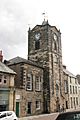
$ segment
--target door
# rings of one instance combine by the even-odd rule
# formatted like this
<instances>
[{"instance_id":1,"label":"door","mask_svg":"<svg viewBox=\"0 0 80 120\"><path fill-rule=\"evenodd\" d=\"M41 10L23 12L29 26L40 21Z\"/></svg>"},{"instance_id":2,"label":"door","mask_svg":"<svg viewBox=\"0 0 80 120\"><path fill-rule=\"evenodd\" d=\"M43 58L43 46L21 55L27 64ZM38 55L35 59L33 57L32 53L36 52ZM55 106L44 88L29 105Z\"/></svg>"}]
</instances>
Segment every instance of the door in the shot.
<instances>
[{"instance_id":1,"label":"door","mask_svg":"<svg viewBox=\"0 0 80 120\"><path fill-rule=\"evenodd\" d=\"M18 118L19 116L19 102L16 102L16 114Z\"/></svg>"},{"instance_id":2,"label":"door","mask_svg":"<svg viewBox=\"0 0 80 120\"><path fill-rule=\"evenodd\" d=\"M28 102L28 112L27 110L28 114L31 114L31 102Z\"/></svg>"}]
</instances>

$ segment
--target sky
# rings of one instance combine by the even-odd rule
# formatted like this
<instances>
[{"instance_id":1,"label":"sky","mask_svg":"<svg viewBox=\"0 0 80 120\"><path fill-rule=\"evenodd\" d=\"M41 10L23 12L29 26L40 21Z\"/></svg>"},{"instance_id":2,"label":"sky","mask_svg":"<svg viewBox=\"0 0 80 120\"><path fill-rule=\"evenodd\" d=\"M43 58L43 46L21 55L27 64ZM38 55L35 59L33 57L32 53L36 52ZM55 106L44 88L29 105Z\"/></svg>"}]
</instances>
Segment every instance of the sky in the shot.
<instances>
[{"instance_id":1,"label":"sky","mask_svg":"<svg viewBox=\"0 0 80 120\"><path fill-rule=\"evenodd\" d=\"M66 65L68 70L75 75L78 74L80 74L80 53L79 55L80 47L80 0L0 0L0 50L2 50L4 58L4 59L8 60L13 58L17 56L24 57L22 58L27 58L28 48L27 40L28 42L28 28L31 27L31 29L38 24L42 24L44 17L42 14L44 11L46 15L50 25L55 26L61 31L62 49L62 54L63 64Z\"/></svg>"}]
</instances>

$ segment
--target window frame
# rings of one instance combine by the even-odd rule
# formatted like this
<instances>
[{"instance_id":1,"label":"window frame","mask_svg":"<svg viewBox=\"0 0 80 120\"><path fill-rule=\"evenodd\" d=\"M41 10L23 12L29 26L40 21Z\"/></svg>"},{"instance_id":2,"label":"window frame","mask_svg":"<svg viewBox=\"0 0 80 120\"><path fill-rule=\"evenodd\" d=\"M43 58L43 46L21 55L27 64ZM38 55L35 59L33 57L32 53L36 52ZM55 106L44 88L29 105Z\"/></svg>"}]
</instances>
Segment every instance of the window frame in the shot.
<instances>
[{"instance_id":1,"label":"window frame","mask_svg":"<svg viewBox=\"0 0 80 120\"><path fill-rule=\"evenodd\" d=\"M4 75L4 81L3 79L4 84L7 84L7 75Z\"/></svg>"},{"instance_id":2,"label":"window frame","mask_svg":"<svg viewBox=\"0 0 80 120\"><path fill-rule=\"evenodd\" d=\"M37 91L41 91L41 77L39 76L35 76L35 90Z\"/></svg>"},{"instance_id":3,"label":"window frame","mask_svg":"<svg viewBox=\"0 0 80 120\"><path fill-rule=\"evenodd\" d=\"M67 95L68 92L68 81L66 80L64 80L64 90Z\"/></svg>"},{"instance_id":4,"label":"window frame","mask_svg":"<svg viewBox=\"0 0 80 120\"><path fill-rule=\"evenodd\" d=\"M39 50L40 48L40 40L35 40L35 50Z\"/></svg>"},{"instance_id":5,"label":"window frame","mask_svg":"<svg viewBox=\"0 0 80 120\"><path fill-rule=\"evenodd\" d=\"M0 73L0 84L2 84L2 79L3 77Z\"/></svg>"},{"instance_id":6,"label":"window frame","mask_svg":"<svg viewBox=\"0 0 80 120\"><path fill-rule=\"evenodd\" d=\"M40 110L41 108L41 100L36 100L36 110Z\"/></svg>"},{"instance_id":7,"label":"window frame","mask_svg":"<svg viewBox=\"0 0 80 120\"><path fill-rule=\"evenodd\" d=\"M27 76L26 89L27 91L31 91L33 87L32 83L33 79L32 74L28 74ZM29 86L28 87L28 85L29 85ZM28 88L29 87L31 88Z\"/></svg>"},{"instance_id":8,"label":"window frame","mask_svg":"<svg viewBox=\"0 0 80 120\"><path fill-rule=\"evenodd\" d=\"M70 84L70 94L72 94L72 86Z\"/></svg>"}]
</instances>

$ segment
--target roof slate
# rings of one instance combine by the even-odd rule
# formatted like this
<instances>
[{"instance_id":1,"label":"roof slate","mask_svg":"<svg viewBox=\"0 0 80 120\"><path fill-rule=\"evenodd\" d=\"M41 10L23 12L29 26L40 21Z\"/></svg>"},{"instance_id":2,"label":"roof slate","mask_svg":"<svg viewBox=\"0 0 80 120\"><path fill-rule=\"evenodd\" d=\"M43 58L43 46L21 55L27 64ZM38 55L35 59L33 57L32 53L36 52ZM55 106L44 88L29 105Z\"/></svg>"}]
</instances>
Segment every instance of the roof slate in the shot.
<instances>
[{"instance_id":1,"label":"roof slate","mask_svg":"<svg viewBox=\"0 0 80 120\"><path fill-rule=\"evenodd\" d=\"M74 78L76 78L76 76L72 74L72 73L67 70L63 68L63 72L64 72L68 75Z\"/></svg>"},{"instance_id":2,"label":"roof slate","mask_svg":"<svg viewBox=\"0 0 80 120\"><path fill-rule=\"evenodd\" d=\"M41 65L33 61L22 58L18 56L14 58L9 60L8 63L9 61L8 65L11 65L20 63L24 63L36 66L42 68L43 68Z\"/></svg>"},{"instance_id":3,"label":"roof slate","mask_svg":"<svg viewBox=\"0 0 80 120\"><path fill-rule=\"evenodd\" d=\"M0 72L11 74L16 74L16 72L15 72L3 63L1 61L0 63Z\"/></svg>"}]
</instances>

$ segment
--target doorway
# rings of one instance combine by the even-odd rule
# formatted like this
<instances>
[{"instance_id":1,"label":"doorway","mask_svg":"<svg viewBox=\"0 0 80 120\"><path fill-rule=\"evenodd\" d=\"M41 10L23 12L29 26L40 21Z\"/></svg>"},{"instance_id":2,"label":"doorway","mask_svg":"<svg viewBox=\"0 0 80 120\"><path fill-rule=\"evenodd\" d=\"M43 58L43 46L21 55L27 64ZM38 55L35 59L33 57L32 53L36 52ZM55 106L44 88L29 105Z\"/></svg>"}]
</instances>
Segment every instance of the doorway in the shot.
<instances>
[{"instance_id":1,"label":"doorway","mask_svg":"<svg viewBox=\"0 0 80 120\"><path fill-rule=\"evenodd\" d=\"M16 114L18 118L19 116L19 102L16 102Z\"/></svg>"},{"instance_id":2,"label":"doorway","mask_svg":"<svg viewBox=\"0 0 80 120\"><path fill-rule=\"evenodd\" d=\"M27 113L30 114L31 114L31 102L28 102L28 109Z\"/></svg>"}]
</instances>

